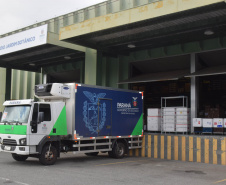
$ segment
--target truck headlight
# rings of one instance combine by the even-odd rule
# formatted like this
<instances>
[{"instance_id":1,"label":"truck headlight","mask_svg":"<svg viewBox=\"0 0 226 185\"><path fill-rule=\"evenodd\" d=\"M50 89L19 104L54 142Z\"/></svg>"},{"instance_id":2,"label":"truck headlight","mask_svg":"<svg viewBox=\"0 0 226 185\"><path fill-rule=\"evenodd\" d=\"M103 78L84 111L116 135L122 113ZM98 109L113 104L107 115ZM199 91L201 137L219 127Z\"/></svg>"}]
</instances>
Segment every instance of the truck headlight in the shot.
<instances>
[{"instance_id":1,"label":"truck headlight","mask_svg":"<svg viewBox=\"0 0 226 185\"><path fill-rule=\"evenodd\" d=\"M26 145L26 138L22 138L24 139L20 139L19 142L20 145Z\"/></svg>"}]
</instances>

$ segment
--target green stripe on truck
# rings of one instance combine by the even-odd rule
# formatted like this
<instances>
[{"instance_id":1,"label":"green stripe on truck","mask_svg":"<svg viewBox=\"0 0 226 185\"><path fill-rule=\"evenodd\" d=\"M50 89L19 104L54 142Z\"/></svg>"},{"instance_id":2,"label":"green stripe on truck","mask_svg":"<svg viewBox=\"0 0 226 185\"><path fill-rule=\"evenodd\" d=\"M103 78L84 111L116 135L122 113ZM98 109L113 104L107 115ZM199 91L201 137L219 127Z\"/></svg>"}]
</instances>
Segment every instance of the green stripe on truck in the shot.
<instances>
[{"instance_id":1,"label":"green stripe on truck","mask_svg":"<svg viewBox=\"0 0 226 185\"><path fill-rule=\"evenodd\" d=\"M3 134L9 134L22 135L26 135L27 131L27 125L0 125L0 133Z\"/></svg>"},{"instance_id":2,"label":"green stripe on truck","mask_svg":"<svg viewBox=\"0 0 226 185\"><path fill-rule=\"evenodd\" d=\"M143 114L142 114L139 119L131 135L142 135L143 125Z\"/></svg>"},{"instance_id":3,"label":"green stripe on truck","mask_svg":"<svg viewBox=\"0 0 226 185\"><path fill-rule=\"evenodd\" d=\"M51 131L50 135L67 135L67 127L66 112L66 107L64 106L55 124L54 125L52 130Z\"/></svg>"}]
</instances>

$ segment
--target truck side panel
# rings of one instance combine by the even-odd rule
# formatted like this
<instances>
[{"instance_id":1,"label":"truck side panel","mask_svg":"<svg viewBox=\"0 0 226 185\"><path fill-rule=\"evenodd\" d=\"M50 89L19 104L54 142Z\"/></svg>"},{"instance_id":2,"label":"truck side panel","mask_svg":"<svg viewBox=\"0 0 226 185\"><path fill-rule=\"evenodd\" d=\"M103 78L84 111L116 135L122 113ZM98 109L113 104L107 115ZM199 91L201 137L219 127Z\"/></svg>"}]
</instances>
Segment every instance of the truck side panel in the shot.
<instances>
[{"instance_id":1,"label":"truck side panel","mask_svg":"<svg viewBox=\"0 0 226 185\"><path fill-rule=\"evenodd\" d=\"M128 91L114 90L99 88L83 86L78 86L77 91L75 95L75 127L76 133L80 136L86 137L109 136L119 136L138 135L142 134L143 125L142 98L142 94L138 92L132 91Z\"/></svg>"}]
</instances>

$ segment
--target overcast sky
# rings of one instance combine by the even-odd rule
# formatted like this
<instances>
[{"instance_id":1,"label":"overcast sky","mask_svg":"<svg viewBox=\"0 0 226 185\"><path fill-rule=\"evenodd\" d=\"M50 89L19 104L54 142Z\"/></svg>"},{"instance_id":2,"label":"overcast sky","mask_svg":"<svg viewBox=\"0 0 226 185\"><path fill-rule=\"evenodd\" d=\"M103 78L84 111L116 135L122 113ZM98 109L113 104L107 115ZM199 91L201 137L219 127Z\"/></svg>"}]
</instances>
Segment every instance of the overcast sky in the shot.
<instances>
[{"instance_id":1,"label":"overcast sky","mask_svg":"<svg viewBox=\"0 0 226 185\"><path fill-rule=\"evenodd\" d=\"M44 21L52 18L57 17L60 15L66 14L101 2L102 2L107 0L0 0L0 35L34 24L38 22Z\"/></svg>"}]
</instances>

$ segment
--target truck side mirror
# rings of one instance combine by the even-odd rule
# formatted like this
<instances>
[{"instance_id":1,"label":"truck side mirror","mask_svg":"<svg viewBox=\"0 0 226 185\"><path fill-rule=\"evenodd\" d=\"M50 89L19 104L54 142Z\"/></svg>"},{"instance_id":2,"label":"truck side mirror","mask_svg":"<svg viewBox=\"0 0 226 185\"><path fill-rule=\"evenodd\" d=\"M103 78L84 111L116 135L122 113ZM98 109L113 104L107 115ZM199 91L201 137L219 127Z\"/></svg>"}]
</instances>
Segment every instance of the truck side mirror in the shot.
<instances>
[{"instance_id":1,"label":"truck side mirror","mask_svg":"<svg viewBox=\"0 0 226 185\"><path fill-rule=\"evenodd\" d=\"M44 121L44 112L39 112L38 115L38 124Z\"/></svg>"},{"instance_id":2,"label":"truck side mirror","mask_svg":"<svg viewBox=\"0 0 226 185\"><path fill-rule=\"evenodd\" d=\"M0 121L2 117L2 112L0 112Z\"/></svg>"}]
</instances>

